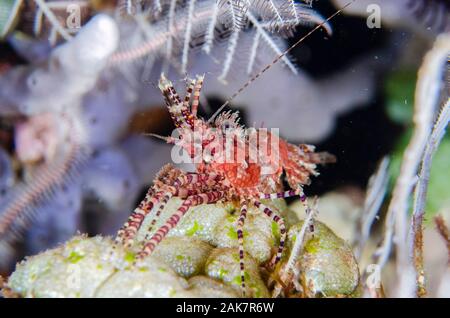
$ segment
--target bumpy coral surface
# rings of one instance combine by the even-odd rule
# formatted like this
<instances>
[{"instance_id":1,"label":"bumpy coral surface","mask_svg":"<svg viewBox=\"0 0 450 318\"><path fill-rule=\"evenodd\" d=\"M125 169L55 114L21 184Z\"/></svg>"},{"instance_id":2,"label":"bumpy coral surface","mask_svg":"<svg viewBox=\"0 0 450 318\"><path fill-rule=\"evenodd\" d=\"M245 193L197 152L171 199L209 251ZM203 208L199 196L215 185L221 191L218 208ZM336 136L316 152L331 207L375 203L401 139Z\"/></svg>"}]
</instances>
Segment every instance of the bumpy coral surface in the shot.
<instances>
[{"instance_id":1,"label":"bumpy coral surface","mask_svg":"<svg viewBox=\"0 0 450 318\"><path fill-rule=\"evenodd\" d=\"M237 243L235 207L231 204L216 204L196 206L157 248L152 255L140 261L135 256L140 244L155 230L147 231L152 217L147 218L139 234L138 243L129 250L114 244L110 238L98 236L92 238L77 236L59 247L28 258L17 265L16 270L10 277L6 285L5 295L18 295L22 297L239 297L241 293L239 262ZM299 274L295 278L303 289L298 295L309 297L335 296L340 297L353 296L359 284L359 270L350 248L324 224L316 221L314 232L308 235L298 263ZM272 286L269 282L275 273L266 265L276 251L278 240L276 224L255 210L249 210L249 220L244 228L246 275L247 286L246 295L254 297L270 297ZM291 245L302 225L282 200L266 202L285 217L289 227L289 245ZM177 199L171 199L155 228L182 203ZM284 260L290 255L286 250Z\"/></svg>"},{"instance_id":2,"label":"bumpy coral surface","mask_svg":"<svg viewBox=\"0 0 450 318\"><path fill-rule=\"evenodd\" d=\"M353 294L357 289L359 282L359 274L357 262L353 256L351 249L342 239L338 237L326 226L322 223L317 222L314 227L314 235L305 243L303 252L299 261L299 268L301 277L299 279L301 284L305 284L305 291L308 297L313 297L318 296L333 297L344 296ZM289 242L295 241L296 235L300 230L304 222L301 221L292 227L288 232Z\"/></svg>"}]
</instances>

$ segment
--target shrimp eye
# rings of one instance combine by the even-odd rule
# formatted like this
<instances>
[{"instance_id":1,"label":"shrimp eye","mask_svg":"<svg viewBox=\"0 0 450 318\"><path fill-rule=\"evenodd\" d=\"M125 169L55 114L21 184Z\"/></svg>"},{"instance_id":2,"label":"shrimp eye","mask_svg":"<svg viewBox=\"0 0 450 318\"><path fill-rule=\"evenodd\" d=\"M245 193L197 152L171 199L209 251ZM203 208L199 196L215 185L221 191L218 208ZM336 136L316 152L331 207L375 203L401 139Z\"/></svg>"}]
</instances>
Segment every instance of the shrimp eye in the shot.
<instances>
[{"instance_id":1,"label":"shrimp eye","mask_svg":"<svg viewBox=\"0 0 450 318\"><path fill-rule=\"evenodd\" d=\"M225 130L231 128L231 126L229 122L226 122L222 124L222 129Z\"/></svg>"}]
</instances>

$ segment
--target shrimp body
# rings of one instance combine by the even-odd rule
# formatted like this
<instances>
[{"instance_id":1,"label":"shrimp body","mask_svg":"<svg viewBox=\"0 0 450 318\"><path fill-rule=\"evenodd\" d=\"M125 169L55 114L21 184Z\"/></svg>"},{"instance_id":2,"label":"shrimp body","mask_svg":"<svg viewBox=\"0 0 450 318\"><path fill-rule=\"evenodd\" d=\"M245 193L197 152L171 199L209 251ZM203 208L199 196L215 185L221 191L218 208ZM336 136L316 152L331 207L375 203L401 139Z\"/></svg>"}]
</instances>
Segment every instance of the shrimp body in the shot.
<instances>
[{"instance_id":1,"label":"shrimp body","mask_svg":"<svg viewBox=\"0 0 450 318\"><path fill-rule=\"evenodd\" d=\"M239 124L238 112L223 112L212 122L203 120L196 115L204 76L197 76L196 80L189 81L184 100L179 97L170 81L162 75L159 84L170 114L177 129L171 137L163 137L166 141L179 147L195 165L196 172L186 172L169 165L164 166L158 174L144 199L134 211L118 233L117 242L127 245L131 245L145 217L158 205L158 209L150 225L154 226L165 205L171 197L179 197L184 200L176 212L146 241L139 256L144 257L152 253L155 248L164 238L170 230L174 228L191 207L202 204L210 204L222 201L239 202L240 214L236 225L238 239L242 289L244 296L246 292L244 273L243 227L249 206L254 206L278 225L280 233L280 242L276 253L268 266L274 267L281 259L286 237L286 229L283 219L268 207L261 203L260 199L272 199L299 196L307 208L306 197L303 192L303 186L310 183L310 176L317 176L316 164L334 162L334 156L324 153L316 153L313 146L302 144L298 146L287 142L274 133L265 129L246 128ZM290 189L283 192L283 176L285 176Z\"/></svg>"}]
</instances>

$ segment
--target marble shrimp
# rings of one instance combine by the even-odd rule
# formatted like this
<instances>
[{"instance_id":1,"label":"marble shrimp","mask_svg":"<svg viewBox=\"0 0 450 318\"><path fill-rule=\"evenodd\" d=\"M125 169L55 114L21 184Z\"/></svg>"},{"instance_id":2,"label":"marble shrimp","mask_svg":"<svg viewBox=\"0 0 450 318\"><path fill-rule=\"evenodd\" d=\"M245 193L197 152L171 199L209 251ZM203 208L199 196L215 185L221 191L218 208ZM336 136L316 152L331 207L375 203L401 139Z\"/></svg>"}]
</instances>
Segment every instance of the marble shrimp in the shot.
<instances>
[{"instance_id":1,"label":"marble shrimp","mask_svg":"<svg viewBox=\"0 0 450 318\"><path fill-rule=\"evenodd\" d=\"M307 202L307 198L303 191L303 186L310 184L310 177L318 175L316 165L335 162L335 157L325 152L316 153L314 146L303 144L297 146L286 141L274 134L252 128L246 128L239 124L238 112L221 112L232 100L313 33L321 28L355 1L351 1L331 15L301 38L245 83L206 121L197 115L200 94L205 76L198 76L188 81L185 98L182 102L171 82L162 74L158 85L164 97L168 109L178 133L169 137L160 137L168 143L182 147L196 163L196 172L186 172L169 165L164 166L157 175L152 186L144 198L117 234L116 243L128 246L132 245L145 218L158 206L148 232L152 231L167 202L174 196L183 199L181 206L150 237L146 237L144 245L138 255L141 259L151 254L168 233L193 206L230 201L239 203L240 213L237 223L237 229L242 295L246 296L243 229L249 206L253 206L279 225L280 239L277 251L269 264L273 269L281 260L287 233L283 218L262 203L261 200L293 197L298 195L308 215L311 211ZM255 155L255 139L257 149L266 149L270 145L272 151L256 151L256 159L250 157ZM232 155L227 157L224 142L232 149ZM283 191L283 179L287 180L290 190ZM196 141L195 135L200 135L200 141Z\"/></svg>"},{"instance_id":2,"label":"marble shrimp","mask_svg":"<svg viewBox=\"0 0 450 318\"><path fill-rule=\"evenodd\" d=\"M316 165L333 162L335 157L325 152L316 153L313 146L304 144L298 145L291 144L265 129L246 128L239 124L238 112L223 112L212 121L206 121L197 115L200 92L203 84L204 76L197 76L195 80L188 80L186 94L183 100L178 95L172 83L162 74L158 85L163 95L169 112L176 128L177 133L169 137L161 137L168 143L179 146L195 164L196 172L186 172L171 165L164 166L158 174L145 197L119 231L116 239L118 243L131 246L144 219L158 206L150 225L149 232L153 229L167 202L173 197L178 197L183 200L181 205L151 237L147 237L137 258L143 258L152 253L155 248L178 223L191 207L203 204L213 204L219 202L234 202L240 206L240 214L237 223L237 231L242 292L245 297L244 239L243 228L249 206L255 207L277 224L280 232L279 247L268 265L273 268L281 259L286 239L286 228L282 217L261 202L262 199L273 199L299 196L308 211L307 199L302 187L310 183L310 177L317 175ZM283 177L285 177L290 189L283 192Z\"/></svg>"}]
</instances>

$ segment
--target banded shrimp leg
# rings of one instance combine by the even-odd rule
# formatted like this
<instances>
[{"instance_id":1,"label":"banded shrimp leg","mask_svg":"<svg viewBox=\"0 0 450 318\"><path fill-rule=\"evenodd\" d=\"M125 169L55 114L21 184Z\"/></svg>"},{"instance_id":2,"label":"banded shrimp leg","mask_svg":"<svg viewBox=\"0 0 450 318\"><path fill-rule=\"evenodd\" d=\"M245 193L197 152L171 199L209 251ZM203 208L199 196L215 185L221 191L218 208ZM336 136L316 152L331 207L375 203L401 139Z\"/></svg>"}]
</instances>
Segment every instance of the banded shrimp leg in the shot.
<instances>
[{"instance_id":1,"label":"banded shrimp leg","mask_svg":"<svg viewBox=\"0 0 450 318\"><path fill-rule=\"evenodd\" d=\"M217 202L225 197L225 191L214 191L212 192L204 193L190 196L186 198L178 209L153 235L138 254L138 258L141 259L151 254L159 243L163 240L170 230L176 227L182 217L188 212L191 207L197 206L203 204L211 204Z\"/></svg>"},{"instance_id":2,"label":"banded shrimp leg","mask_svg":"<svg viewBox=\"0 0 450 318\"><path fill-rule=\"evenodd\" d=\"M301 184L297 189L293 190L287 190L287 191L268 194L263 194L258 198L263 199L269 199L271 200L283 198L287 198L295 196L299 196L301 202L305 210L306 215L308 216L311 212L311 210L307 197L303 191ZM312 224L312 227L311 232L314 232L314 228Z\"/></svg>"},{"instance_id":3,"label":"banded shrimp leg","mask_svg":"<svg viewBox=\"0 0 450 318\"><path fill-rule=\"evenodd\" d=\"M190 173L183 175L179 176L175 181L172 186L166 187L166 191L161 201L157 211L155 215L151 221L149 228L147 230L147 234L145 237L145 242L149 239L153 229L160 217L162 212L169 200L173 197L187 198L189 196L198 195L201 190L206 189L213 187L217 185L223 180L223 176L216 174L203 174Z\"/></svg>"},{"instance_id":4,"label":"banded shrimp leg","mask_svg":"<svg viewBox=\"0 0 450 318\"><path fill-rule=\"evenodd\" d=\"M244 254L244 236L243 227L246 219L247 213L247 203L245 199L240 200L240 213L237 224L237 235L238 239L239 257L240 274L241 284L241 288L243 297L247 296L246 295L245 275Z\"/></svg>"},{"instance_id":5,"label":"banded shrimp leg","mask_svg":"<svg viewBox=\"0 0 450 318\"><path fill-rule=\"evenodd\" d=\"M309 232L314 234L314 212L309 205L307 197L304 193L301 185L296 189L283 192L268 194L264 194L259 197L262 199L268 199L285 198L295 196L299 196L301 202L304 207L306 215L305 222L309 222ZM280 293L281 295L282 285L287 286L289 281L295 281L291 277L298 275L295 268L289 268L289 266L283 270L277 283L273 294L276 298ZM298 249L302 246L295 243L290 253L289 262L296 262L300 250ZM280 237L280 244L276 259L273 263L273 265L276 265L282 255L280 252L282 246Z\"/></svg>"},{"instance_id":6,"label":"banded shrimp leg","mask_svg":"<svg viewBox=\"0 0 450 318\"><path fill-rule=\"evenodd\" d=\"M239 262L242 296L245 297L246 295L245 272L245 265L244 242L244 233L243 229L247 214L248 205L246 200L242 199L240 202L240 213L237 224L238 250L239 248ZM256 200L252 200L251 203L261 211L264 215L268 217L273 221L277 223L280 230L280 242L275 259L275 260L271 262L271 266L275 266L281 259L285 243L287 233L284 221L281 217L274 212L268 207L264 205L260 202Z\"/></svg>"},{"instance_id":7,"label":"banded shrimp leg","mask_svg":"<svg viewBox=\"0 0 450 318\"><path fill-rule=\"evenodd\" d=\"M119 231L115 239L115 244L121 244L127 247L129 247L133 244L135 237L143 222L145 218L152 210L154 206L159 204L164 194L164 191L156 191L151 187L144 198L140 203L136 209L132 212L128 219Z\"/></svg>"}]
</instances>

